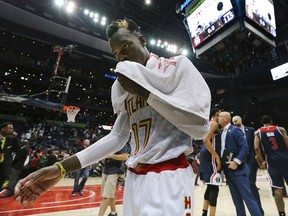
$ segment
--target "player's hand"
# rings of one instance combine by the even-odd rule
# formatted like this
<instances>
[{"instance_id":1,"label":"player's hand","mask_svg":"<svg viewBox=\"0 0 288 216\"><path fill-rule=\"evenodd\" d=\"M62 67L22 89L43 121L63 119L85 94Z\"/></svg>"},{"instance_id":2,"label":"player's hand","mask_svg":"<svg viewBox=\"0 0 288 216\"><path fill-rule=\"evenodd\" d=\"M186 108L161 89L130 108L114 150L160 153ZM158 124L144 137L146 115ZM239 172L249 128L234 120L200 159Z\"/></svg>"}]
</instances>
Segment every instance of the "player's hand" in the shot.
<instances>
[{"instance_id":1,"label":"player's hand","mask_svg":"<svg viewBox=\"0 0 288 216\"><path fill-rule=\"evenodd\" d=\"M13 131L12 135L11 133L11 137L15 139L16 137L17 139L18 133L16 131Z\"/></svg>"},{"instance_id":2,"label":"player's hand","mask_svg":"<svg viewBox=\"0 0 288 216\"><path fill-rule=\"evenodd\" d=\"M236 170L238 166L239 165L235 162L233 161L229 161L225 163L228 164L228 168L233 169L231 170Z\"/></svg>"},{"instance_id":3,"label":"player's hand","mask_svg":"<svg viewBox=\"0 0 288 216\"><path fill-rule=\"evenodd\" d=\"M217 169L217 171L220 171L221 169L221 161L219 157L214 158L216 159Z\"/></svg>"},{"instance_id":4,"label":"player's hand","mask_svg":"<svg viewBox=\"0 0 288 216\"><path fill-rule=\"evenodd\" d=\"M117 79L121 85L123 89L131 93L132 94L141 96L147 99L149 95L149 91L148 91L144 88L132 80L123 75L119 73L117 73L115 74L119 77Z\"/></svg>"},{"instance_id":5,"label":"player's hand","mask_svg":"<svg viewBox=\"0 0 288 216\"><path fill-rule=\"evenodd\" d=\"M51 165L53 166L46 167L39 170L33 173L32 173L25 178L19 181L15 187L14 197L15 201L19 202L23 205L32 204L43 194L59 182L61 179L60 169L55 165Z\"/></svg>"}]
</instances>

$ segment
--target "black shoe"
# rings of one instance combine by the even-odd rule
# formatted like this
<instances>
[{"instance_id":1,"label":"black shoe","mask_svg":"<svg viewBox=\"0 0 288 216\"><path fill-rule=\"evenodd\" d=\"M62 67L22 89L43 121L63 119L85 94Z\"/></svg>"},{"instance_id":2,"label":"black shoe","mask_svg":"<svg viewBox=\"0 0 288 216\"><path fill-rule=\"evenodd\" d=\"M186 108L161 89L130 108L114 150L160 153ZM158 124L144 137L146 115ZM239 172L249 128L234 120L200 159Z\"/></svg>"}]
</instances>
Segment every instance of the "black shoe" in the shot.
<instances>
[{"instance_id":1,"label":"black shoe","mask_svg":"<svg viewBox=\"0 0 288 216\"><path fill-rule=\"evenodd\" d=\"M118 216L117 212L114 214L111 213L107 216Z\"/></svg>"},{"instance_id":2,"label":"black shoe","mask_svg":"<svg viewBox=\"0 0 288 216\"><path fill-rule=\"evenodd\" d=\"M14 192L12 191L8 191L7 193L2 196L1 197L1 198L5 198L10 197L14 195Z\"/></svg>"}]
</instances>

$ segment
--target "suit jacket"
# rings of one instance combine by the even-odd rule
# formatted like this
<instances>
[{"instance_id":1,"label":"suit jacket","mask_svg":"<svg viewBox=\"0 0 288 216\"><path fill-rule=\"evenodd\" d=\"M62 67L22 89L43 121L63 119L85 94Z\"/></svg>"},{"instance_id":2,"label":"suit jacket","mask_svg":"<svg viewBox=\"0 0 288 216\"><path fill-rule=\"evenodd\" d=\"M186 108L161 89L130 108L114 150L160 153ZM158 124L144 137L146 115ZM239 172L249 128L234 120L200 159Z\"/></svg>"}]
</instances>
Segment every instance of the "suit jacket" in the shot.
<instances>
[{"instance_id":1,"label":"suit jacket","mask_svg":"<svg viewBox=\"0 0 288 216\"><path fill-rule=\"evenodd\" d=\"M244 135L241 129L231 124L228 129L227 132L225 140L225 147L228 151L233 152L233 157L235 157L240 160L242 164L235 170L232 171L240 171L242 172L237 174L242 174L242 173L247 171L246 159L246 155L247 155L249 149L248 148L247 140L246 140Z\"/></svg>"},{"instance_id":2,"label":"suit jacket","mask_svg":"<svg viewBox=\"0 0 288 216\"><path fill-rule=\"evenodd\" d=\"M249 149L249 150L247 157L247 161L249 165L249 163L253 163L255 162L255 158L254 141L254 135L255 129L251 127L248 127L244 126L244 129L247 142Z\"/></svg>"},{"instance_id":3,"label":"suit jacket","mask_svg":"<svg viewBox=\"0 0 288 216\"><path fill-rule=\"evenodd\" d=\"M17 152L14 159L12 163L12 167L15 169L22 170L24 166L24 163L29 153L28 148L26 146L22 146L20 150L20 151Z\"/></svg>"},{"instance_id":4,"label":"suit jacket","mask_svg":"<svg viewBox=\"0 0 288 216\"><path fill-rule=\"evenodd\" d=\"M4 146L5 152L3 165L4 169L4 176L5 174L6 178L9 178L11 168L12 164L13 157L12 154L14 152L16 153L20 151L20 146L19 142L17 138L13 138L9 136L7 136L6 139L5 148Z\"/></svg>"}]
</instances>

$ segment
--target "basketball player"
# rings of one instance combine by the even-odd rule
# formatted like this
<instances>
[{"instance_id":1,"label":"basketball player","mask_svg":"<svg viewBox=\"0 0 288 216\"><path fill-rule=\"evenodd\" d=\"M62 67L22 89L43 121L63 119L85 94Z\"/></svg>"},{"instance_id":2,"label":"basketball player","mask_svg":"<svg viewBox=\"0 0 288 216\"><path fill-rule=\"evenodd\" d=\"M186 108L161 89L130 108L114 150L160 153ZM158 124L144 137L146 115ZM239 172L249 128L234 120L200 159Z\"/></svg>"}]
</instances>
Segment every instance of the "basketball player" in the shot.
<instances>
[{"instance_id":1,"label":"basketball player","mask_svg":"<svg viewBox=\"0 0 288 216\"><path fill-rule=\"evenodd\" d=\"M285 207L283 197L283 193L284 183L283 178L288 184L288 139L286 131L283 127L274 126L271 117L267 115L264 115L261 120L263 127L259 128L255 133L254 143L255 151L259 160L262 165L262 168L267 168L270 178L270 182L271 186L274 191L274 199L280 216L285 216ZM262 154L260 146L261 142L265 153L265 160Z\"/></svg>"},{"instance_id":2,"label":"basketball player","mask_svg":"<svg viewBox=\"0 0 288 216\"><path fill-rule=\"evenodd\" d=\"M37 198L57 183L67 172L71 172L94 163L119 150L125 145L129 138L131 129L132 134L131 143L131 154L126 163L128 167L124 194L123 215L130 216L164 215L168 216L183 215L192 215L193 207L194 174L192 169L187 161L184 153L191 153L191 137L201 140L208 131L208 121L211 97L209 88L201 75L192 63L184 56L178 56L169 59L161 58L148 52L145 39L136 23L126 18L111 23L106 30L110 46L118 61L116 72L118 78L112 86L112 102L114 111L118 116L110 133L86 149L69 158L49 167L39 170L20 181L16 186L15 199L23 204L34 203Z\"/></svg>"},{"instance_id":3,"label":"basketball player","mask_svg":"<svg viewBox=\"0 0 288 216\"><path fill-rule=\"evenodd\" d=\"M207 135L203 138L203 143L200 154L200 179L204 181L207 186L204 196L203 209L202 216L207 216L208 209L210 205L210 216L216 216L216 209L217 201L219 190L219 186L222 182L219 172L221 168L221 161L219 156L221 153L221 139L218 135L220 128L218 122L218 118L221 110L217 108L212 108L210 112L211 117L210 122L210 129Z\"/></svg>"}]
</instances>

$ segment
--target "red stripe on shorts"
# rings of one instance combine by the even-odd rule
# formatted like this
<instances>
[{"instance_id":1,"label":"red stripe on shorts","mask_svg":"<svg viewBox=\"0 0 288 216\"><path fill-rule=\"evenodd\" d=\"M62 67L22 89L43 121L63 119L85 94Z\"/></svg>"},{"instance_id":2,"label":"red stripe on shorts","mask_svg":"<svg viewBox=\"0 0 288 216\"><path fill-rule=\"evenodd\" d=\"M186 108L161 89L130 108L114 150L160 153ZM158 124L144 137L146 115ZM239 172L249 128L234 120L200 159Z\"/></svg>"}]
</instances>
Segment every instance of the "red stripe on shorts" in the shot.
<instances>
[{"instance_id":1,"label":"red stripe on shorts","mask_svg":"<svg viewBox=\"0 0 288 216\"><path fill-rule=\"evenodd\" d=\"M181 154L179 157L175 158L169 160L154 164L137 163L139 164L134 168L129 167L128 169L132 172L136 174L140 174L145 175L149 172L152 172L159 173L166 170L175 170L179 168L185 168L189 166L189 164L186 158L185 154Z\"/></svg>"}]
</instances>

